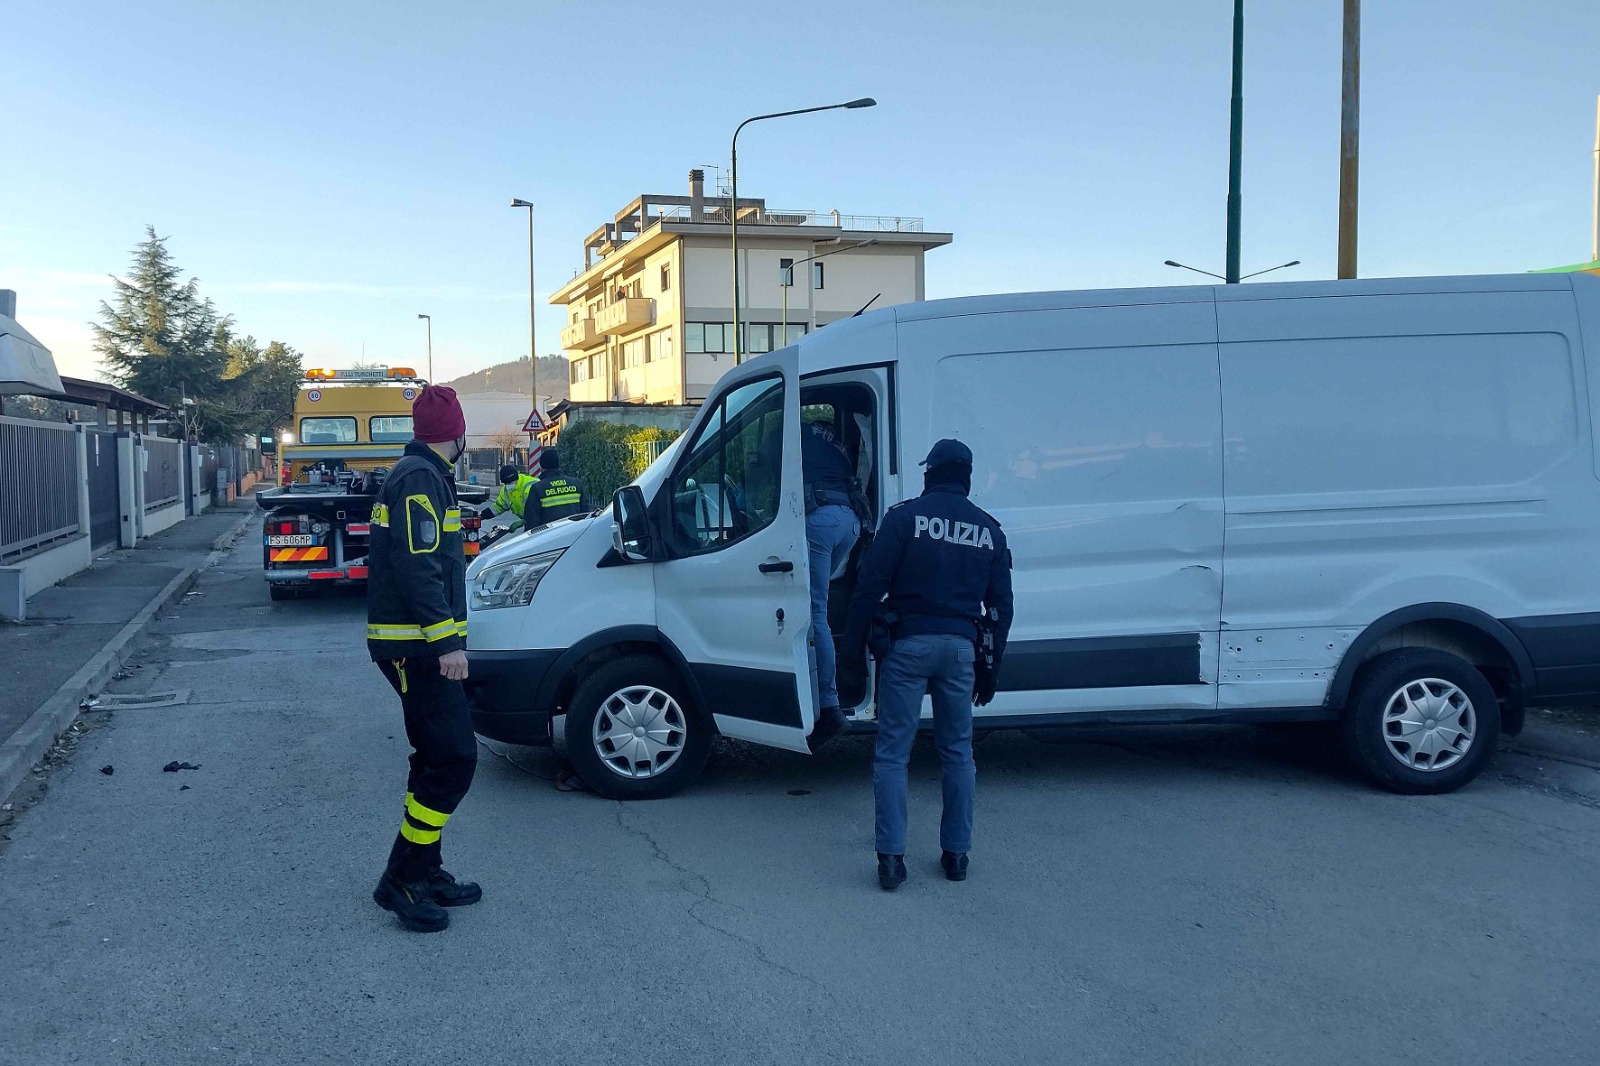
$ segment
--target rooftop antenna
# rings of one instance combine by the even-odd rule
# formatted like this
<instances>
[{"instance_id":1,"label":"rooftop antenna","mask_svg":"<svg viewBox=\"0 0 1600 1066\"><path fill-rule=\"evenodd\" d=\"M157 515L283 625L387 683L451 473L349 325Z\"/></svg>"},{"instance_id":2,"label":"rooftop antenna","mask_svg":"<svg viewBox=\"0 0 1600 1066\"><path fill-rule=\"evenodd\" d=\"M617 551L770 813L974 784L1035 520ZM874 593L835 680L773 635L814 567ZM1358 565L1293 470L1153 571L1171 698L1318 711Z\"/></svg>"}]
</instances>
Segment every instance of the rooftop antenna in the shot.
<instances>
[{"instance_id":1,"label":"rooftop antenna","mask_svg":"<svg viewBox=\"0 0 1600 1066\"><path fill-rule=\"evenodd\" d=\"M731 197L731 188L728 178L724 173L724 168L714 164L700 164L701 169L716 171L716 189L722 197Z\"/></svg>"}]
</instances>

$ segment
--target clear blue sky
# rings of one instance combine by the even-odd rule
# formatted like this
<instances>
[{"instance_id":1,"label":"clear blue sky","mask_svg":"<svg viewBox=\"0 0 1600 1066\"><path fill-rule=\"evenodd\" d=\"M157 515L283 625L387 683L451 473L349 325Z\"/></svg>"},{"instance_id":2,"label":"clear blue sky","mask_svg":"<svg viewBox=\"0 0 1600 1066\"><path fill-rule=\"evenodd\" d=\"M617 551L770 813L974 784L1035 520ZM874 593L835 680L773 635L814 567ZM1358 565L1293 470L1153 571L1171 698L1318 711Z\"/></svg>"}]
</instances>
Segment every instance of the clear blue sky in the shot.
<instances>
[{"instance_id":1,"label":"clear blue sky","mask_svg":"<svg viewBox=\"0 0 1600 1066\"><path fill-rule=\"evenodd\" d=\"M560 317L542 299L581 264L581 238L639 192L679 192L691 166L725 162L730 130L745 115L872 94L881 106L754 126L741 141L741 191L777 206L920 216L956 241L928 258L929 295L1187 282L1165 259L1222 270L1231 14L1228 0L1132 0L1124 3L816 2L802 5L485 2L471 4L57 0L4 6L4 157L0 170L0 286L19 289L20 319L55 350L64 373L92 371L87 324L148 222L168 236L174 256L245 332L301 347L311 365L341 365L361 356L398 365L422 359L422 312L432 313L440 379L526 353L526 222L509 197L537 202L541 351L556 352ZM1600 91L1600 5L1582 0L1371 0L1364 6L1362 269L1368 275L1518 271L1587 259L1595 98ZM1247 27L1244 260L1246 271L1301 258L1285 280L1334 274L1339 100L1339 0L1250 0Z\"/></svg>"}]
</instances>

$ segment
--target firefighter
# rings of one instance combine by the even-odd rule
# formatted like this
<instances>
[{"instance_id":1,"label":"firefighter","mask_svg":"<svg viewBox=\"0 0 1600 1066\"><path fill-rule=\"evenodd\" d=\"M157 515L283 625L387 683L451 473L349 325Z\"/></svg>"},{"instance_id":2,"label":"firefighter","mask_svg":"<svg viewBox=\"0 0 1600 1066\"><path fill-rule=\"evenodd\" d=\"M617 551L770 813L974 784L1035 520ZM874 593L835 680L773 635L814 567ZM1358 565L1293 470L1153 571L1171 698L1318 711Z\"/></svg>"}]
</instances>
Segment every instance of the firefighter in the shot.
<instances>
[{"instance_id":1,"label":"firefighter","mask_svg":"<svg viewBox=\"0 0 1600 1066\"><path fill-rule=\"evenodd\" d=\"M496 497L487 507L485 517L492 517L509 512L513 519L507 526L508 531L514 531L524 525L523 519L530 490L537 480L529 474L520 472L515 464L505 464L500 469L498 476L501 487Z\"/></svg>"},{"instance_id":2,"label":"firefighter","mask_svg":"<svg viewBox=\"0 0 1600 1066\"><path fill-rule=\"evenodd\" d=\"M413 403L414 437L382 485L372 514L368 590L368 644L370 655L400 698L408 741L413 749L401 825L373 899L413 931L440 931L449 925L449 914L442 908L477 903L482 896L478 884L457 881L442 865L440 834L470 787L476 764L476 740L462 683L467 676L465 570L459 508L451 470L466 448L465 417L452 388L428 385Z\"/></svg>"},{"instance_id":3,"label":"firefighter","mask_svg":"<svg viewBox=\"0 0 1600 1066\"><path fill-rule=\"evenodd\" d=\"M560 453L548 448L541 453L541 477L529 488L523 524L530 529L564 518L584 513L587 509L583 499L581 483L577 477L561 473Z\"/></svg>"}]
</instances>

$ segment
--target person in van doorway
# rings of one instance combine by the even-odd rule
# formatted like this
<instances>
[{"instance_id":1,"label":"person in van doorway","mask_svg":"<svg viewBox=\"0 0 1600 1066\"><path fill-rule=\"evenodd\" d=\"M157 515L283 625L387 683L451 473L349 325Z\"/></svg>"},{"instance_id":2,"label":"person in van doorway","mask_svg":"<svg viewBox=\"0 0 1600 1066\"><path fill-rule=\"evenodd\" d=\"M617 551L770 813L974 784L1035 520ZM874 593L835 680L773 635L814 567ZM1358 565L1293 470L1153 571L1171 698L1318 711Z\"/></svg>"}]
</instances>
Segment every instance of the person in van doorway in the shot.
<instances>
[{"instance_id":1,"label":"person in van doorway","mask_svg":"<svg viewBox=\"0 0 1600 1066\"><path fill-rule=\"evenodd\" d=\"M498 477L501 487L494 500L488 505L486 518L510 512L514 518L507 528L514 530L523 526L527 500L536 481L531 475L520 472L515 464L507 463L500 468Z\"/></svg>"},{"instance_id":2,"label":"person in van doorway","mask_svg":"<svg viewBox=\"0 0 1600 1066\"><path fill-rule=\"evenodd\" d=\"M451 469L466 448L466 421L453 389L428 385L413 403L414 437L382 485L372 515L369 559L367 640L370 655L400 698L408 740L413 750L401 824L373 899L410 930L435 931L448 927L450 915L442 908L477 903L482 895L478 884L459 882L442 867L441 833L470 787L477 761L476 739L462 682L467 678L465 567L459 510Z\"/></svg>"},{"instance_id":3,"label":"person in van doorway","mask_svg":"<svg viewBox=\"0 0 1600 1066\"><path fill-rule=\"evenodd\" d=\"M926 467L924 493L889 510L864 558L850 612L845 648L863 667L869 627L881 607L890 621L891 644L878 674L878 731L873 769L878 877L881 888L892 891L906 880L907 768L925 694L932 696L935 743L942 767L943 813L940 829L941 864L948 880L962 881L967 875L973 820L975 773L972 749L972 709L990 701L1013 615L1010 553L1000 524L969 500L974 456L964 443L948 439L936 443L922 464ZM987 628L993 646L983 680L974 678L980 627Z\"/></svg>"},{"instance_id":4,"label":"person in van doorway","mask_svg":"<svg viewBox=\"0 0 1600 1066\"><path fill-rule=\"evenodd\" d=\"M545 448L541 454L541 476L529 486L523 517L525 528L530 529L564 518L584 513L586 508L579 479L575 476L562 473L560 455L554 448Z\"/></svg>"},{"instance_id":5,"label":"person in van doorway","mask_svg":"<svg viewBox=\"0 0 1600 1066\"><path fill-rule=\"evenodd\" d=\"M814 753L845 726L837 688L836 649L828 618L829 593L832 576L846 560L861 533L861 523L852 505L856 479L849 453L832 426L822 421L809 421L802 427L801 454L805 498L811 632L817 674L818 714L808 745Z\"/></svg>"}]
</instances>

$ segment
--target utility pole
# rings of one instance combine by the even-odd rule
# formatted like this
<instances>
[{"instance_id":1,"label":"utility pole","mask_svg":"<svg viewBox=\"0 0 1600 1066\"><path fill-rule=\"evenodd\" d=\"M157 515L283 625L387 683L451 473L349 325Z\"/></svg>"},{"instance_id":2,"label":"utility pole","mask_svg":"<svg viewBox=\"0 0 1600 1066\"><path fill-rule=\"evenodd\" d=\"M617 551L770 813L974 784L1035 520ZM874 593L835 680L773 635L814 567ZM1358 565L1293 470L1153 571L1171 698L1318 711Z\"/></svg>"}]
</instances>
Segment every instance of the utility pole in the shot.
<instances>
[{"instance_id":1,"label":"utility pole","mask_svg":"<svg viewBox=\"0 0 1600 1066\"><path fill-rule=\"evenodd\" d=\"M1337 277L1341 279L1357 278L1360 60L1360 0L1344 0L1340 177L1339 186L1338 257Z\"/></svg>"},{"instance_id":2,"label":"utility pole","mask_svg":"<svg viewBox=\"0 0 1600 1066\"><path fill-rule=\"evenodd\" d=\"M1243 74L1244 0L1235 0L1233 23L1232 93L1231 97L1229 185L1227 203L1227 227L1225 269L1225 282L1229 284L1239 283L1240 262L1242 139L1242 94Z\"/></svg>"},{"instance_id":3,"label":"utility pole","mask_svg":"<svg viewBox=\"0 0 1600 1066\"><path fill-rule=\"evenodd\" d=\"M1594 151L1594 205L1593 209L1594 229L1592 247L1592 261L1600 261L1600 98L1597 98L1596 131L1596 139Z\"/></svg>"}]
</instances>

